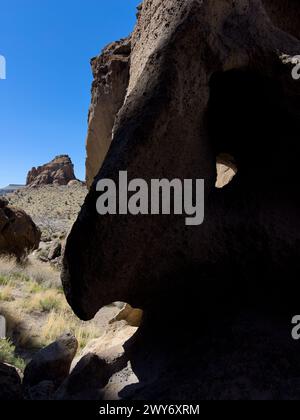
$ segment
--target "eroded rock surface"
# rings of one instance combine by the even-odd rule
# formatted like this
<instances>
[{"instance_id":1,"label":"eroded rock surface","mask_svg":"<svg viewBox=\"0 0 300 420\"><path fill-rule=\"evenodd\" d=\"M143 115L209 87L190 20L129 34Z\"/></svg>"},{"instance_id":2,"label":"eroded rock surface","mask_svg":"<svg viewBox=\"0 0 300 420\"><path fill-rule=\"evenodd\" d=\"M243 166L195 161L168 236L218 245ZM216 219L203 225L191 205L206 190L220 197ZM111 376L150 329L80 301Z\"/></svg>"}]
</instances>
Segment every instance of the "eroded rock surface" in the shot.
<instances>
[{"instance_id":1,"label":"eroded rock surface","mask_svg":"<svg viewBox=\"0 0 300 420\"><path fill-rule=\"evenodd\" d=\"M200 399L205 398L254 399L258 396L268 399L292 397L292 384L295 377L290 366L294 366L299 377L294 344L289 341L290 314L297 314L300 264L300 236L298 172L300 84L291 77L292 63L281 59L283 55L291 57L300 54L300 42L297 36L299 14L292 1L283 3L257 0L220 1L216 0L145 0L139 12L137 25L131 37L130 74L124 103L110 118L113 136L108 154L98 153L99 170L80 214L67 240L62 278L67 299L77 315L84 320L92 318L101 307L115 301L128 302L132 307L144 309L144 319L138 333L129 342L125 352L140 383L117 394L124 398ZM99 216L96 211L96 181L109 177L117 183L120 170L127 170L130 179L205 179L205 222L199 227L186 227L183 216ZM237 169L235 177L223 189L217 189L217 157L223 154L232 156ZM243 320L254 313L253 329ZM97 145L105 143L110 136L98 136ZM279 368L278 374L269 364L270 359ZM261 365L266 373L260 386ZM233 327L243 333L234 333L234 341L230 333ZM261 339L257 345L252 339L257 333ZM222 318L222 333L215 327ZM254 351L249 353L242 343L247 343ZM214 389L202 385L215 384ZM253 374L249 367L253 361Z\"/></svg>"},{"instance_id":2,"label":"eroded rock surface","mask_svg":"<svg viewBox=\"0 0 300 420\"><path fill-rule=\"evenodd\" d=\"M129 79L129 64L131 48L130 37L120 41L112 43L105 48L100 56L93 59L91 63L94 77L92 89L92 101L89 113L89 126L87 140L86 179L88 188L90 187L104 160L111 143L112 137L112 132L116 115L123 104L125 97Z\"/></svg>"}]
</instances>

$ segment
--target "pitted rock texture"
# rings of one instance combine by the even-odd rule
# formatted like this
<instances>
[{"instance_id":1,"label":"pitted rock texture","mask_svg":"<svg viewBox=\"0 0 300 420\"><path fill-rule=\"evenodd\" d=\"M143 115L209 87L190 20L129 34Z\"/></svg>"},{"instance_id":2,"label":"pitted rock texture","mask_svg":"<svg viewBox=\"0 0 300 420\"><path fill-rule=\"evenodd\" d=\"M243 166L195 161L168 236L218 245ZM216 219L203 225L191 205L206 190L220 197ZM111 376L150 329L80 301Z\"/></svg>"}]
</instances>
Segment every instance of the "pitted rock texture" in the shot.
<instances>
[{"instance_id":1,"label":"pitted rock texture","mask_svg":"<svg viewBox=\"0 0 300 420\"><path fill-rule=\"evenodd\" d=\"M69 156L65 155L61 155L56 157L50 162L42 166L36 168L32 168L27 177L26 185L32 187L37 186L54 184L57 185L67 185L70 181L75 180L74 167L71 160Z\"/></svg>"},{"instance_id":2,"label":"pitted rock texture","mask_svg":"<svg viewBox=\"0 0 300 420\"><path fill-rule=\"evenodd\" d=\"M129 79L129 63L131 48L130 38L127 38L109 45L103 50L101 55L93 59L91 62L94 79L92 90L92 100L90 108L88 121L89 125L86 146L87 153L86 164L86 178L87 186L90 187L103 162L111 143L112 137L112 131L117 113L123 104L125 97Z\"/></svg>"},{"instance_id":3,"label":"pitted rock texture","mask_svg":"<svg viewBox=\"0 0 300 420\"><path fill-rule=\"evenodd\" d=\"M262 364L267 366L271 354L275 364L279 354L285 353L284 332L278 339L280 350L276 353L272 347L272 339L277 341L276 326L289 325L289 315L297 313L300 264L300 237L298 167L300 118L299 113L300 83L292 78L292 64L281 57L300 55L300 42L295 31L298 13L289 1L284 11L277 0L271 5L261 0L203 0L145 0L140 10L136 27L131 37L130 76L124 103L115 116L111 146L92 185L81 212L67 240L62 278L67 299L77 315L84 320L92 318L101 307L115 301L125 302L144 311L143 321L137 337L132 339L127 351L133 370L144 387L141 395L158 396L158 383L164 387L161 394L165 400L174 395L172 372L183 372L174 379L183 380L180 396L188 399L203 395L197 384L201 383L201 371L195 379L189 360L197 361L198 352L194 353L195 329L189 327L190 320L201 325L197 342L200 347L201 336L212 330L221 367L229 363L227 358L222 359L222 346L225 339L230 349L230 335L218 339L214 324L221 316L225 321L224 331L230 331L232 320L253 310L264 321L266 314L275 331L267 332ZM129 179L141 178L150 183L151 179L205 179L205 221L200 227L185 226L185 216L150 216L115 215L99 216L96 210L96 182L108 177L117 183L120 170L127 170ZM232 155L238 173L223 189L216 189L218 155ZM294 364L294 355L288 343L287 362L280 363L274 396L284 390L292 375L287 363ZM267 370L262 393L271 386L276 372ZM237 355L234 369L243 375L240 361L249 356L241 351ZM179 320L183 334L174 342L174 330ZM161 316L168 321L153 340ZM234 351L238 352L247 330L238 337ZM256 388L250 381L249 388L249 398L254 398ZM207 374L208 384L217 374L211 369ZM231 381L230 373L223 369L225 384ZM208 350L203 357L207 365ZM172 362L166 365L171 353ZM162 379L167 369L166 381Z\"/></svg>"}]
</instances>

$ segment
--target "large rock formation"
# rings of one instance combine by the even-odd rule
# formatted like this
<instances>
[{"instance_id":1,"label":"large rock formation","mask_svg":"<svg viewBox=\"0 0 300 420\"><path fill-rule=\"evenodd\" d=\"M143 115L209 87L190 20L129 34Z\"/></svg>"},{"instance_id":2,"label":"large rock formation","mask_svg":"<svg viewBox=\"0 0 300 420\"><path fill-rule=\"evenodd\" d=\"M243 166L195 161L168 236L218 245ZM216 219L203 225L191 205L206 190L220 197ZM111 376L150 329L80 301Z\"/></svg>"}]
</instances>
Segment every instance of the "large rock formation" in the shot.
<instances>
[{"instance_id":1,"label":"large rock formation","mask_svg":"<svg viewBox=\"0 0 300 420\"><path fill-rule=\"evenodd\" d=\"M112 101L110 89L106 97L98 96L98 116L94 115L93 124L109 118L104 137L99 129L95 143L96 158L88 172L88 183L98 172L78 219L68 238L64 260L63 281L67 299L77 315L84 320L92 318L101 307L114 301L123 301L146 312L139 332L126 346L126 353L140 384L129 387L114 397L163 399L232 398L288 398L300 393L299 380L300 372L295 343L290 341L289 318L298 312L300 257L299 243L300 239L298 169L300 113L300 83L291 77L292 66L288 58L300 54L299 28L300 20L294 1L232 0L145 0L140 11L137 25L131 38L130 73L128 85L120 93L114 114L104 117L101 112L101 101ZM185 227L184 216L99 216L96 210L96 181L109 177L117 182L119 170L127 170L129 178L142 178L148 181L159 178L205 179L206 221L199 227ZM217 189L217 158L224 154L232 156L238 172L224 189ZM112 131L112 140L108 153L103 161ZM278 367L278 372L269 366L270 361Z\"/></svg>"},{"instance_id":2,"label":"large rock formation","mask_svg":"<svg viewBox=\"0 0 300 420\"><path fill-rule=\"evenodd\" d=\"M70 181L75 180L74 168L71 160L69 156L65 155L55 157L51 162L36 168L32 168L27 175L26 186L34 186L54 184L59 185L67 185Z\"/></svg>"},{"instance_id":3,"label":"large rock formation","mask_svg":"<svg viewBox=\"0 0 300 420\"><path fill-rule=\"evenodd\" d=\"M13 255L18 258L22 258L32 251L38 249L41 237L41 233L39 229L28 215L22 210L8 206L8 201L4 198L0 198L0 254Z\"/></svg>"},{"instance_id":4,"label":"large rock formation","mask_svg":"<svg viewBox=\"0 0 300 420\"><path fill-rule=\"evenodd\" d=\"M92 102L90 108L88 121L89 125L87 140L86 179L88 187L90 187L105 157L111 143L112 137L112 131L117 113L123 104L129 80L129 63L131 48L130 39L124 39L118 42L115 42L107 46L99 57L93 59L91 63L94 79L92 90Z\"/></svg>"}]
</instances>

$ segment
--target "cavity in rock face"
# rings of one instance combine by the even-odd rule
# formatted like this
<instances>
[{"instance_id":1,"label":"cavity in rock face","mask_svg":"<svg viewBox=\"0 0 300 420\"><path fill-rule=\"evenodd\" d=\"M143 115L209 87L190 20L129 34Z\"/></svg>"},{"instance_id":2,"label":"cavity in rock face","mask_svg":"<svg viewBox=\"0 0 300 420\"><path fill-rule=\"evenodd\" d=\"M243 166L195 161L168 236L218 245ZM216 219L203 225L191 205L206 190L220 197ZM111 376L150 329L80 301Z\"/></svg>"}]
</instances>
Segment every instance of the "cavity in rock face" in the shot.
<instances>
[{"instance_id":1,"label":"cavity in rock face","mask_svg":"<svg viewBox=\"0 0 300 420\"><path fill-rule=\"evenodd\" d=\"M98 154L99 170L77 221L68 237L64 260L63 281L67 298L77 315L84 319L91 319L99 308L114 301L123 301L146 312L138 334L126 347L132 368L144 388L124 390L124 395L153 398L253 398L261 396L269 399L292 397L291 375L282 359L299 370L291 342L287 342L290 332L287 326L290 314L297 314L300 262L299 188L297 184L299 117L300 84L291 77L292 66L281 59L282 53L292 57L300 54L300 42L295 29L289 31L289 22L295 22L298 14L291 1L283 12L278 2L270 3L257 0L221 1L171 0L145 0L140 11L137 25L131 37L130 76L124 102L109 119L114 121L112 142L104 161L102 152ZM206 212L204 224L196 228L186 227L181 216L99 216L96 211L96 181L109 177L116 182L120 170L127 170L130 178L142 178L148 182L156 178L204 179L206 187ZM238 171L232 181L221 190L216 189L216 158L225 153L233 157ZM268 367L269 354L279 366L281 380L275 379L276 372ZM258 364L252 363L251 354L260 359L267 372L262 381ZM233 353L233 375L225 366ZM257 343L252 339L256 334L260 337ZM211 385L212 378L226 378L217 380ZM246 389L243 396L237 389ZM221 361L214 366L212 359Z\"/></svg>"}]
</instances>

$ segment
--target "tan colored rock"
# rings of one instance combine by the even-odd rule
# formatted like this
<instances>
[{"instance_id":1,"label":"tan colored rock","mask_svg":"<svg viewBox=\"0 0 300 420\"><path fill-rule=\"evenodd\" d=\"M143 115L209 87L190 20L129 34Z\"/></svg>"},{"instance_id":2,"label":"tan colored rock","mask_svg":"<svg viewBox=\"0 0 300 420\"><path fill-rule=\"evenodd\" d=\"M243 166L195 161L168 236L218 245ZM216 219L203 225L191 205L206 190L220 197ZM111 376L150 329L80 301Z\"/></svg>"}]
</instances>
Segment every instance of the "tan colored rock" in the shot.
<instances>
[{"instance_id":1,"label":"tan colored rock","mask_svg":"<svg viewBox=\"0 0 300 420\"><path fill-rule=\"evenodd\" d=\"M230 183L236 174L237 174L238 170L235 163L233 158L230 155L222 154L217 157L217 176L216 187L218 188L222 188Z\"/></svg>"},{"instance_id":2,"label":"tan colored rock","mask_svg":"<svg viewBox=\"0 0 300 420\"><path fill-rule=\"evenodd\" d=\"M87 155L86 162L86 182L89 189L104 160L111 143L112 137L112 131L117 113L123 104L128 84L129 76L129 61L131 49L130 38L125 39L111 44L105 48L100 56L91 61L94 79L92 90L92 102L90 108L88 121L89 125L86 146Z\"/></svg>"},{"instance_id":3,"label":"tan colored rock","mask_svg":"<svg viewBox=\"0 0 300 420\"><path fill-rule=\"evenodd\" d=\"M71 160L69 156L65 155L55 157L51 162L37 168L32 168L27 177L26 185L32 187L44 185L67 185L71 180L75 180L74 168Z\"/></svg>"},{"instance_id":4,"label":"tan colored rock","mask_svg":"<svg viewBox=\"0 0 300 420\"><path fill-rule=\"evenodd\" d=\"M120 321L126 321L130 326L135 327L139 327L141 324L142 319L143 315L143 311L139 309L132 308L130 304L125 304L123 308L120 312L111 322L112 323Z\"/></svg>"}]
</instances>

